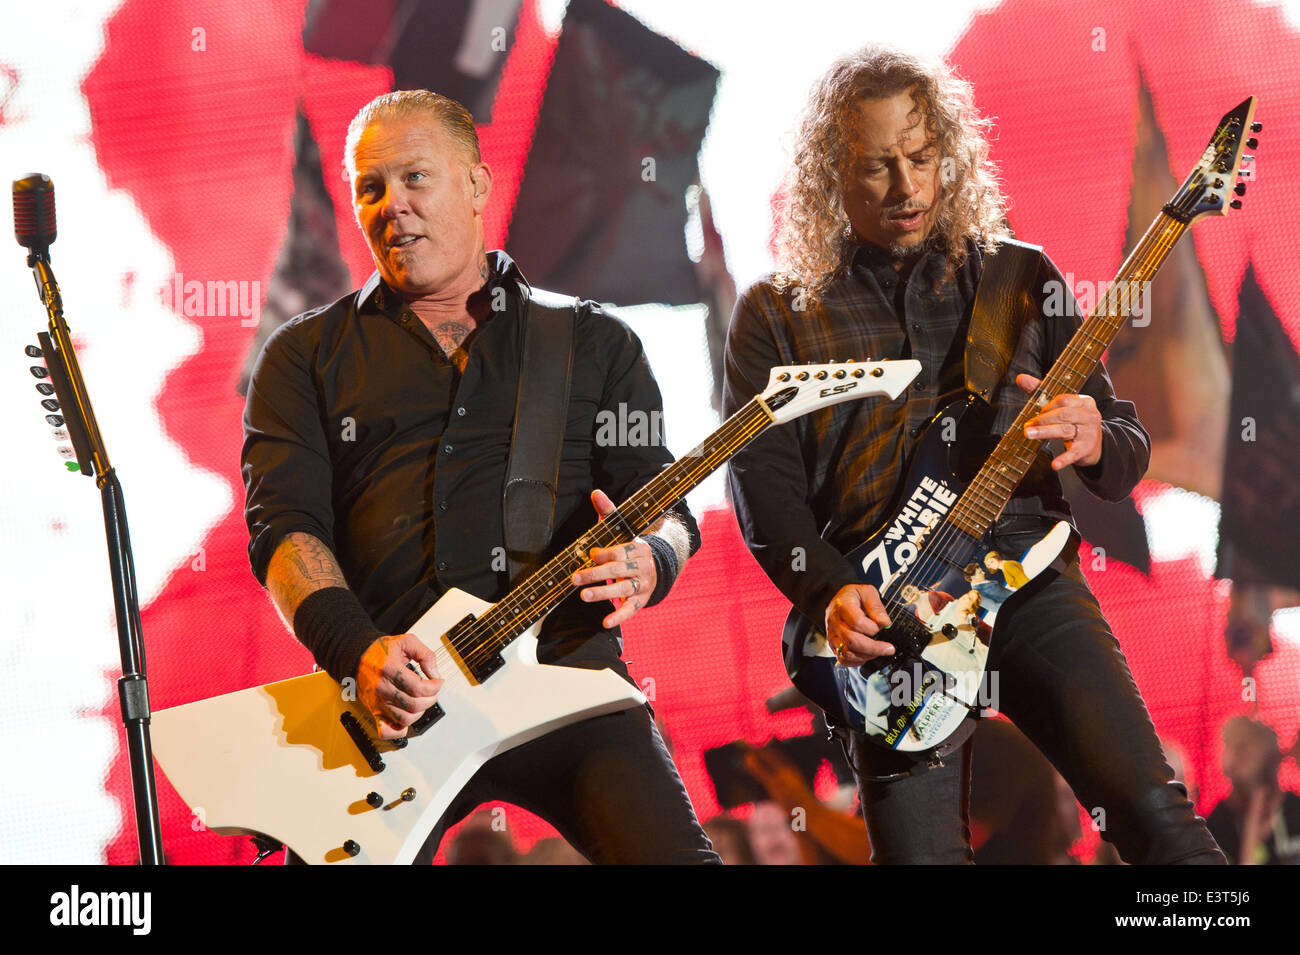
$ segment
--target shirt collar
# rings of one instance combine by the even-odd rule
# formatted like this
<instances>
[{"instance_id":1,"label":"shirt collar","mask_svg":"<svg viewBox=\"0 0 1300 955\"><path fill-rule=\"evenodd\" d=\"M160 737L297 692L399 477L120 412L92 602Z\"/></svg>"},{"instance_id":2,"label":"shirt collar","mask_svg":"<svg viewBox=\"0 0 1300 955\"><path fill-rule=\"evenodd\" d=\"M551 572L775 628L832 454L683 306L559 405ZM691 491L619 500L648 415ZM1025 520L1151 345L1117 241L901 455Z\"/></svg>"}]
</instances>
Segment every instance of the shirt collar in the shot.
<instances>
[{"instance_id":1,"label":"shirt collar","mask_svg":"<svg viewBox=\"0 0 1300 955\"><path fill-rule=\"evenodd\" d=\"M400 312L404 303L402 296L384 281L376 269L355 295L358 312L375 311L394 316ZM506 283L507 291L514 293L517 289L516 282L530 289L530 285L511 257L502 250L494 250L486 253L490 274L487 285Z\"/></svg>"}]
</instances>

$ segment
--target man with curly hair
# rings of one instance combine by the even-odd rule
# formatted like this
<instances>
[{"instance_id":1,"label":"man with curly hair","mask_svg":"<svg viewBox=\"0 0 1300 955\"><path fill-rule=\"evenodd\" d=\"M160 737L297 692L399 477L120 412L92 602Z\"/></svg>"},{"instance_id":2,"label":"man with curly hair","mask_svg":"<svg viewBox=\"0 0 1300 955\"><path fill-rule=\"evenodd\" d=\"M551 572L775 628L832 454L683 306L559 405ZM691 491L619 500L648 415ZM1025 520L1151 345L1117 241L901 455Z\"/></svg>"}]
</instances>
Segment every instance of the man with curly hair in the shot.
<instances>
[{"instance_id":1,"label":"man with curly hair","mask_svg":"<svg viewBox=\"0 0 1300 955\"><path fill-rule=\"evenodd\" d=\"M779 271L748 288L738 301L728 336L724 412L730 415L760 390L772 365L851 359L916 358L923 371L900 400L849 402L764 434L733 459L729 476L740 524L749 547L770 578L805 616L820 623L841 667L856 667L895 652L887 637L891 620L875 588L861 583L845 556L882 523L924 426L943 406L965 394L964 358L975 293L986 259L1009 239L1004 203L969 86L942 64L929 64L897 51L872 46L838 61L815 86L798 134L778 239ZM997 705L1052 761L1126 861L1137 863L1221 863L1225 860L1168 765L1123 656L1077 565L999 616L987 666L999 676ZM1069 513L1056 471L1071 464L1090 491L1107 500L1122 500L1140 480L1149 459L1149 439L1130 403L1116 399L1108 376L1100 367L1080 391L1053 399L1025 427L1029 439L1064 439L1066 449L1053 458L1043 450L992 530L1001 554L1019 555ZM856 774L876 863L949 863L973 861L969 820L970 743L960 732L934 751L914 755L885 748L846 728L837 729ZM1020 330L1008 368L988 397L995 433L1004 433L1072 334L1080 317L1047 318L1045 295L1066 288L1059 272L1044 255L1032 287L1041 308Z\"/></svg>"}]
</instances>

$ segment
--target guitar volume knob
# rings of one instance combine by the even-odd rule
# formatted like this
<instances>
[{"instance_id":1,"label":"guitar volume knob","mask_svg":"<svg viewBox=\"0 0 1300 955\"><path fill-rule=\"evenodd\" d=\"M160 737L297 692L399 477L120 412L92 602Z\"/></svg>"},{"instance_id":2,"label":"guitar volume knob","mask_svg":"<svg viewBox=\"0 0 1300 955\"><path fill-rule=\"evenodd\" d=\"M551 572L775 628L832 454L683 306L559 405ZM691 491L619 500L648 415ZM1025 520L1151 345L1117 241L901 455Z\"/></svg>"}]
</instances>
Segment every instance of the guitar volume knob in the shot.
<instances>
[{"instance_id":1,"label":"guitar volume knob","mask_svg":"<svg viewBox=\"0 0 1300 955\"><path fill-rule=\"evenodd\" d=\"M358 843L353 840L349 839L344 842L342 847L343 851L353 858L360 853L361 849Z\"/></svg>"}]
</instances>

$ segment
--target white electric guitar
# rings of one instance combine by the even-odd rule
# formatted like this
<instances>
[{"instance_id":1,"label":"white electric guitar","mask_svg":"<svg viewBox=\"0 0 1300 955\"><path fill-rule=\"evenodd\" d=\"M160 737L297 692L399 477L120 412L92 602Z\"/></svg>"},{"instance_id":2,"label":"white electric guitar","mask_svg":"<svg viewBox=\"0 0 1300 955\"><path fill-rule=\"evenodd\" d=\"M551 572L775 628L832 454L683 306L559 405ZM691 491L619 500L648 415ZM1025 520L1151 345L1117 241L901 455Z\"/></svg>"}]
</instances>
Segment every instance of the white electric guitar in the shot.
<instances>
[{"instance_id":1,"label":"white electric guitar","mask_svg":"<svg viewBox=\"0 0 1300 955\"><path fill-rule=\"evenodd\" d=\"M152 715L152 747L164 772L190 807L217 833L254 835L264 852L282 842L308 863L410 863L457 793L489 758L565 725L645 703L641 691L609 669L589 670L537 663L537 635L544 617L574 590L570 576L590 563L589 550L629 541L652 526L667 509L760 433L775 425L847 400L878 394L896 398L920 371L919 361L904 360L774 367L767 387L692 451L667 468L569 547L522 581L495 605L452 588L409 629L436 653L443 683L436 706L425 713L405 740L379 740L371 713L327 673L320 672L159 711Z\"/></svg>"}]
</instances>

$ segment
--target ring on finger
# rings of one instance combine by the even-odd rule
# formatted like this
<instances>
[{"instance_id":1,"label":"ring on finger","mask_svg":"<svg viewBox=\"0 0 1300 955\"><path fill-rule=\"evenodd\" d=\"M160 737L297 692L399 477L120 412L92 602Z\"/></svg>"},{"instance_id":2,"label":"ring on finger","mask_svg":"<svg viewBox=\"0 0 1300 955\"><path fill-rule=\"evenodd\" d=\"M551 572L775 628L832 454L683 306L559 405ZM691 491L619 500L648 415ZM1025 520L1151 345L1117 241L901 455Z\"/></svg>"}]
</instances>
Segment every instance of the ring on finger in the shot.
<instances>
[{"instance_id":1,"label":"ring on finger","mask_svg":"<svg viewBox=\"0 0 1300 955\"><path fill-rule=\"evenodd\" d=\"M1072 435L1069 440L1072 442L1078 438L1079 429L1077 423L1072 423L1074 430Z\"/></svg>"},{"instance_id":2,"label":"ring on finger","mask_svg":"<svg viewBox=\"0 0 1300 955\"><path fill-rule=\"evenodd\" d=\"M634 577L629 579L633 588L633 595L639 594L639 580Z\"/></svg>"}]
</instances>

